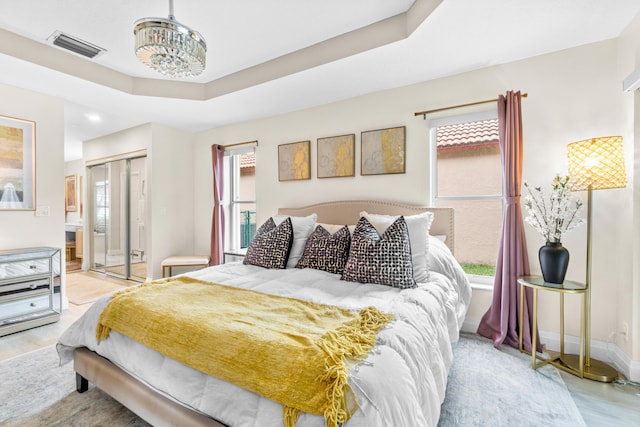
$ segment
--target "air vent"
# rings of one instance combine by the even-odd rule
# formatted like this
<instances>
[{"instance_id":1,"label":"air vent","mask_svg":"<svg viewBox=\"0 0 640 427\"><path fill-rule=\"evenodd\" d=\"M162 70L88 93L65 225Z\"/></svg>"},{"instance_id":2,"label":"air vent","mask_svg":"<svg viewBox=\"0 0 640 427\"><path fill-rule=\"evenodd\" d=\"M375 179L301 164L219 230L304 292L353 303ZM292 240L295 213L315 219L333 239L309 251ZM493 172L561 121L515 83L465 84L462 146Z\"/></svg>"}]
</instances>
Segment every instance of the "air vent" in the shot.
<instances>
[{"instance_id":1,"label":"air vent","mask_svg":"<svg viewBox=\"0 0 640 427\"><path fill-rule=\"evenodd\" d=\"M59 47L89 58L94 58L105 52L106 50L97 46L74 37L56 30L47 40L49 41L54 45Z\"/></svg>"}]
</instances>

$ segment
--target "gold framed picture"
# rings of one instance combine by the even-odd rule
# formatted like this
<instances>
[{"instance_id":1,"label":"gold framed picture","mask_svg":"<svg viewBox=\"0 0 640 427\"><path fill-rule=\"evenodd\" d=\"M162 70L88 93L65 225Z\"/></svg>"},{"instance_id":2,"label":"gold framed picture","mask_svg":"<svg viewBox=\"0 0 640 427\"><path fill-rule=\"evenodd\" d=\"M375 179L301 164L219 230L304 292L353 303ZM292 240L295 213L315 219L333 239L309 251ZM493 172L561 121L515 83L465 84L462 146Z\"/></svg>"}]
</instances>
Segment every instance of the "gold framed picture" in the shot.
<instances>
[{"instance_id":1,"label":"gold framed picture","mask_svg":"<svg viewBox=\"0 0 640 427\"><path fill-rule=\"evenodd\" d=\"M310 179L310 141L301 141L292 143L278 145L278 169L279 181L304 180Z\"/></svg>"},{"instance_id":2,"label":"gold framed picture","mask_svg":"<svg viewBox=\"0 0 640 427\"><path fill-rule=\"evenodd\" d=\"M367 131L361 132L361 175L398 174L405 173L405 149L406 129L404 125L400 127L390 128L378 130Z\"/></svg>"},{"instance_id":3,"label":"gold framed picture","mask_svg":"<svg viewBox=\"0 0 640 427\"><path fill-rule=\"evenodd\" d=\"M65 176L65 212L73 212L77 211L77 176L75 175Z\"/></svg>"},{"instance_id":4,"label":"gold framed picture","mask_svg":"<svg viewBox=\"0 0 640 427\"><path fill-rule=\"evenodd\" d=\"M35 122L11 117L0 116L0 210L35 210Z\"/></svg>"},{"instance_id":5,"label":"gold framed picture","mask_svg":"<svg viewBox=\"0 0 640 427\"><path fill-rule=\"evenodd\" d=\"M355 134L348 134L348 135L320 138L317 139L317 178L350 177L355 176Z\"/></svg>"}]
</instances>

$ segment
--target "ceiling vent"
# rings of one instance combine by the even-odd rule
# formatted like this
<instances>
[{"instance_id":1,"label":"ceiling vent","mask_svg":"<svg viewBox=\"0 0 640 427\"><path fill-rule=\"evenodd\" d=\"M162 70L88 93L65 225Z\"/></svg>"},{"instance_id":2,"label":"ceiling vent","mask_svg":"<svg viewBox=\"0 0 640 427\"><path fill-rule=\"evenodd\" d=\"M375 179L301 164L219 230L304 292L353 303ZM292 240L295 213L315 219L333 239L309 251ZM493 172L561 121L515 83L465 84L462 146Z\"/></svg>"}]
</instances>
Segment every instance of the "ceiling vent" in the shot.
<instances>
[{"instance_id":1,"label":"ceiling vent","mask_svg":"<svg viewBox=\"0 0 640 427\"><path fill-rule=\"evenodd\" d=\"M57 31L46 39L54 45L59 47L89 58L94 58L107 51L106 50L97 46L64 33Z\"/></svg>"}]
</instances>

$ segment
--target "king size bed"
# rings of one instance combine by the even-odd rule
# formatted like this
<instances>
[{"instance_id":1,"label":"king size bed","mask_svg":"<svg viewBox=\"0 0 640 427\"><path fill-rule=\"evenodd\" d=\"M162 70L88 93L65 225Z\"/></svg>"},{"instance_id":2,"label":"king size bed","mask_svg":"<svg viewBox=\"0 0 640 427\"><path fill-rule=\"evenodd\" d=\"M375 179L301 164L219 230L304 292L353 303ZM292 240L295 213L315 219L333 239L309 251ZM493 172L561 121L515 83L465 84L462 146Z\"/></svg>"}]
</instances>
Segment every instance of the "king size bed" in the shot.
<instances>
[{"instance_id":1,"label":"king size bed","mask_svg":"<svg viewBox=\"0 0 640 427\"><path fill-rule=\"evenodd\" d=\"M452 358L452 343L456 342L471 298L469 282L453 255L453 209L420 207L392 202L366 201L339 201L281 210L262 225L250 246L244 261L216 266L137 286L100 299L61 336L57 348L62 364L74 360L78 391L85 391L91 382L153 425L272 426L307 426L342 425L350 427L437 426ZM142 288L192 291L197 286L205 287L213 299L207 301L204 296L181 295L196 304L189 311L201 311L196 331L186 332L176 305L169 303L166 311L142 315L125 300ZM313 329L319 335L319 368L311 363L317 354L308 353L307 336L298 335L297 329ZM138 339L138 333L125 328L137 322L161 324L153 338ZM306 317L332 321L344 315L349 319L335 328L320 329L317 323L306 325ZM281 312L290 310L290 303L304 306L295 321L279 317ZM282 256L276 239L288 232L291 237ZM312 387L332 376L330 387L323 384L318 394L304 394ZM155 345L161 338L173 336L178 341ZM310 403L319 394L320 412ZM286 330L272 331L280 321ZM205 323L214 329L202 332ZM344 327L357 324L357 331ZM111 307L120 299L121 308ZM140 296L147 301L156 297Z\"/></svg>"}]
</instances>

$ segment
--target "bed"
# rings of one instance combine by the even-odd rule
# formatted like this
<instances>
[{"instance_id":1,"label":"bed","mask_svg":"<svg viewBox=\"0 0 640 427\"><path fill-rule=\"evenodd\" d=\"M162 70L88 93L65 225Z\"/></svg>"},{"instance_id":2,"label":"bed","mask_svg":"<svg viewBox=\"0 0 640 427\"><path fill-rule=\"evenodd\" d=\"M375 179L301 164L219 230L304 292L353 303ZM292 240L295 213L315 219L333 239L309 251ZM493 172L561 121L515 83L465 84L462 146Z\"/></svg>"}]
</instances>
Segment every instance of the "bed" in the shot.
<instances>
[{"instance_id":1,"label":"bed","mask_svg":"<svg viewBox=\"0 0 640 427\"><path fill-rule=\"evenodd\" d=\"M207 268L183 275L191 280L211 282L241 289L357 311L369 306L394 316L394 320L377 334L375 345L360 362L348 365L348 384L358 404L358 410L343 425L349 427L403 425L436 426L446 389L447 375L452 362L452 343L456 342L471 298L470 284L453 256L454 246L453 210L446 208L426 208L392 202L370 201L340 201L279 210L280 224L297 220L307 223L314 218L309 233L320 225L334 233L344 225L348 225L352 240L361 226L361 213L366 212L372 223L378 220L402 224L422 224L423 218L430 214L426 252L418 256L424 257L428 271L409 289L341 280L341 274L310 268L297 268L287 259L287 269L272 269L237 262ZM60 337L57 347L62 364L74 361L78 392L86 391L89 382L100 388L153 425L282 426L284 422L283 405L171 359L113 330L108 339L97 342L96 327L102 312L109 302L109 295L99 300ZM327 423L322 415L302 412L294 425L304 427L322 426ZM308 233L301 241L295 233L290 254L307 246ZM417 266L416 251L412 240L413 265Z\"/></svg>"}]
</instances>

